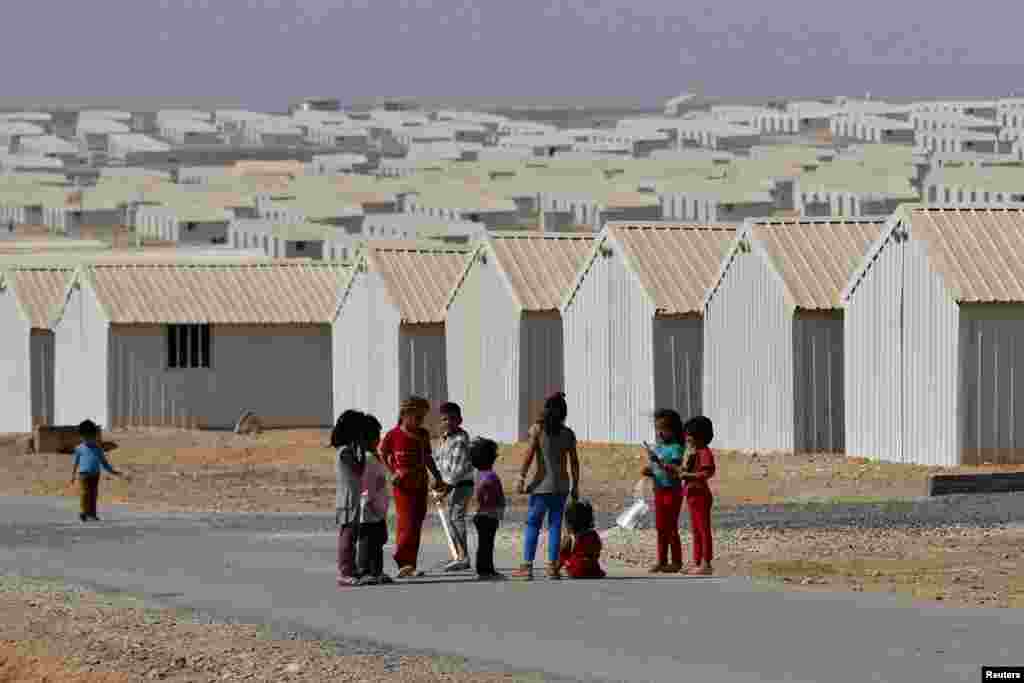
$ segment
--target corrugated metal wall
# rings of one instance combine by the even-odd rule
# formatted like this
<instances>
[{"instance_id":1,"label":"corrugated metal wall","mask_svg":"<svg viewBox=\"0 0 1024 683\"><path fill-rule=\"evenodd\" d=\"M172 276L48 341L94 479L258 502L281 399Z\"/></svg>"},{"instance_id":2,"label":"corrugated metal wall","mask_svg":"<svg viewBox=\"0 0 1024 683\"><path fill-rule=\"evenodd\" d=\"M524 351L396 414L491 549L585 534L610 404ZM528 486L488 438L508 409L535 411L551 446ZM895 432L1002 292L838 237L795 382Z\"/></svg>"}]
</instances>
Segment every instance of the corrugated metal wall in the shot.
<instances>
[{"instance_id":1,"label":"corrugated metal wall","mask_svg":"<svg viewBox=\"0 0 1024 683\"><path fill-rule=\"evenodd\" d=\"M703 413L703 320L695 316L687 318L665 318L657 317L653 320L654 386L655 408L675 408L685 419Z\"/></svg>"},{"instance_id":2,"label":"corrugated metal wall","mask_svg":"<svg viewBox=\"0 0 1024 683\"><path fill-rule=\"evenodd\" d=\"M508 290L500 278L493 260L474 263L449 310L446 321L446 347L449 397L462 408L465 427L471 434L480 434L501 442L517 441L518 435L517 419L520 375L519 370L520 316Z\"/></svg>"},{"instance_id":3,"label":"corrugated metal wall","mask_svg":"<svg viewBox=\"0 0 1024 683\"><path fill-rule=\"evenodd\" d=\"M166 327L161 325L114 326L110 329L112 404L111 426L199 426L215 428L232 428L244 412L253 411L267 427L326 427L333 424L331 385L331 330L327 325L282 326L216 325L211 327L211 368L167 369Z\"/></svg>"},{"instance_id":4,"label":"corrugated metal wall","mask_svg":"<svg viewBox=\"0 0 1024 683\"><path fill-rule=\"evenodd\" d=\"M74 425L88 418L105 428L109 428L110 395L108 391L109 325L101 316L95 296L87 284L82 284L81 289L73 291L63 317L54 330L54 345L55 423L61 425Z\"/></svg>"},{"instance_id":5,"label":"corrugated metal wall","mask_svg":"<svg viewBox=\"0 0 1024 683\"><path fill-rule=\"evenodd\" d=\"M399 330L399 351L398 362L399 376L398 389L400 398L413 394L426 398L431 403L431 410L425 426L433 433L438 433L439 425L438 406L447 400L448 395L444 324L402 324Z\"/></svg>"},{"instance_id":6,"label":"corrugated metal wall","mask_svg":"<svg viewBox=\"0 0 1024 683\"><path fill-rule=\"evenodd\" d=\"M986 463L1024 463L1024 353L1020 348L1024 333L1024 304L997 304L993 305L961 304L960 309L961 371L959 381L960 412L958 421L961 431L961 463L972 465Z\"/></svg>"},{"instance_id":7,"label":"corrugated metal wall","mask_svg":"<svg viewBox=\"0 0 1024 683\"><path fill-rule=\"evenodd\" d=\"M581 441L634 443L653 438L651 415L654 409L653 354L653 307L644 294L636 277L626 269L618 252L607 256L598 256L583 282L564 318L565 342L565 373L569 423Z\"/></svg>"},{"instance_id":8,"label":"corrugated metal wall","mask_svg":"<svg viewBox=\"0 0 1024 683\"><path fill-rule=\"evenodd\" d=\"M31 419L32 413L30 363L30 332L28 324L19 314L12 289L0 290L0 376L4 376L3 385L6 389L0 394L3 398L0 411L0 432L22 433L31 431Z\"/></svg>"},{"instance_id":9,"label":"corrugated metal wall","mask_svg":"<svg viewBox=\"0 0 1024 683\"><path fill-rule=\"evenodd\" d=\"M903 244L894 242L891 235L853 294L845 309L844 340L844 363L846 427L846 453L851 456L876 458L894 462L902 461L903 418L900 383L900 376L903 336L901 330L903 271Z\"/></svg>"},{"instance_id":10,"label":"corrugated metal wall","mask_svg":"<svg viewBox=\"0 0 1024 683\"><path fill-rule=\"evenodd\" d=\"M904 256L904 323L903 368L904 462L951 467L959 462L957 411L957 350L959 343L959 310L939 277L929 266L923 244L913 238L913 233L906 244Z\"/></svg>"},{"instance_id":11,"label":"corrugated metal wall","mask_svg":"<svg viewBox=\"0 0 1024 683\"><path fill-rule=\"evenodd\" d=\"M825 312L798 312L793 321L794 373L794 449L799 452L843 452L845 447L843 331L843 316L841 310Z\"/></svg>"},{"instance_id":12,"label":"corrugated metal wall","mask_svg":"<svg viewBox=\"0 0 1024 683\"><path fill-rule=\"evenodd\" d=\"M33 426L40 424L48 425L53 424L54 416L54 336L51 331L43 330L33 330L30 339L31 367L31 394L32 422Z\"/></svg>"},{"instance_id":13,"label":"corrugated metal wall","mask_svg":"<svg viewBox=\"0 0 1024 683\"><path fill-rule=\"evenodd\" d=\"M387 298L379 275L372 273L357 273L351 293L333 326L334 406L336 416L348 408L370 412L375 415L387 429L397 417L399 397L398 360L399 313Z\"/></svg>"},{"instance_id":14,"label":"corrugated metal wall","mask_svg":"<svg viewBox=\"0 0 1024 683\"><path fill-rule=\"evenodd\" d=\"M557 312L545 313L536 312L524 314L520 329L520 344L518 394L517 399L518 409L514 414L516 431L514 435L516 441L526 440L529 426L540 417L545 399L556 391L564 390L565 384L564 353L564 332L561 317Z\"/></svg>"},{"instance_id":15,"label":"corrugated metal wall","mask_svg":"<svg viewBox=\"0 0 1024 683\"><path fill-rule=\"evenodd\" d=\"M791 450L793 446L793 330L780 280L758 253L737 251L722 283L706 308L704 322L704 387L703 398L705 415L722 428L716 430L715 442L719 448L736 449Z\"/></svg>"}]
</instances>

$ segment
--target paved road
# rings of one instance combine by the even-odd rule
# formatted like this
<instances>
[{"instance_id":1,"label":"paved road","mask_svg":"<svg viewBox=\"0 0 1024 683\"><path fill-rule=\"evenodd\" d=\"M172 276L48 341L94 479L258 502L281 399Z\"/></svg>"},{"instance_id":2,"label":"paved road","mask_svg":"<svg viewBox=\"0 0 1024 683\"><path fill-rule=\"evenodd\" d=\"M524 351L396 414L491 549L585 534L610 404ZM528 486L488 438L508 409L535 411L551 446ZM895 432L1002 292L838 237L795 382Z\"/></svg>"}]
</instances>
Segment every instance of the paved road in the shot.
<instances>
[{"instance_id":1,"label":"paved road","mask_svg":"<svg viewBox=\"0 0 1024 683\"><path fill-rule=\"evenodd\" d=\"M818 681L828 683L978 681L981 664L1024 665L1024 615L1020 611L907 607L891 596L863 594L788 594L737 579L638 576L623 570L604 581L479 584L460 577L433 576L389 587L339 590L334 587L334 536L323 532L294 532L296 515L235 515L147 514L106 507L103 524L78 524L69 500L0 497L0 565L8 572L37 576L61 576L75 584L147 594L162 604L194 608L221 617L274 623L278 629L348 641L463 656L513 669L548 672L550 681L569 678L622 681ZM441 560L446 550L433 546L424 549L424 567ZM511 567L515 558L499 557L502 566Z\"/></svg>"}]
</instances>

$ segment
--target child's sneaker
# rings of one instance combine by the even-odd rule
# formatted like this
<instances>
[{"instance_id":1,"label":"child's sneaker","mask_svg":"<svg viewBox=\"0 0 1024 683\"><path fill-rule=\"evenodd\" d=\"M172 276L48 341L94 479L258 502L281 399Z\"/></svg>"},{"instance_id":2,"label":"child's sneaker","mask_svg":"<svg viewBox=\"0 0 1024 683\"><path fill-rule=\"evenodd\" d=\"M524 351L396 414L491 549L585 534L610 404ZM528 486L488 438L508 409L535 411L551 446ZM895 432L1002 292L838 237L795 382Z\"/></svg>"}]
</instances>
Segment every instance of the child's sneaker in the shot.
<instances>
[{"instance_id":1,"label":"child's sneaker","mask_svg":"<svg viewBox=\"0 0 1024 683\"><path fill-rule=\"evenodd\" d=\"M379 581L378 577L367 575L358 579L357 585L362 586L367 586L378 585Z\"/></svg>"},{"instance_id":2,"label":"child's sneaker","mask_svg":"<svg viewBox=\"0 0 1024 683\"><path fill-rule=\"evenodd\" d=\"M89 521L89 517L84 513L79 513L79 518L80 522L85 522Z\"/></svg>"},{"instance_id":3,"label":"child's sneaker","mask_svg":"<svg viewBox=\"0 0 1024 683\"><path fill-rule=\"evenodd\" d=\"M394 584L394 580L388 574L382 574L378 577L377 577L379 584L383 585Z\"/></svg>"},{"instance_id":4,"label":"child's sneaker","mask_svg":"<svg viewBox=\"0 0 1024 683\"><path fill-rule=\"evenodd\" d=\"M445 565L444 570L446 572L450 572L465 571L470 569L470 563L468 559L461 560L454 560Z\"/></svg>"},{"instance_id":5,"label":"child's sneaker","mask_svg":"<svg viewBox=\"0 0 1024 683\"><path fill-rule=\"evenodd\" d=\"M502 581L506 579L505 575L498 572L493 572L491 573L481 574L477 576L477 581Z\"/></svg>"},{"instance_id":6,"label":"child's sneaker","mask_svg":"<svg viewBox=\"0 0 1024 683\"><path fill-rule=\"evenodd\" d=\"M349 576L339 576L337 580L337 585L342 588L353 587L359 585L359 580L357 577Z\"/></svg>"}]
</instances>

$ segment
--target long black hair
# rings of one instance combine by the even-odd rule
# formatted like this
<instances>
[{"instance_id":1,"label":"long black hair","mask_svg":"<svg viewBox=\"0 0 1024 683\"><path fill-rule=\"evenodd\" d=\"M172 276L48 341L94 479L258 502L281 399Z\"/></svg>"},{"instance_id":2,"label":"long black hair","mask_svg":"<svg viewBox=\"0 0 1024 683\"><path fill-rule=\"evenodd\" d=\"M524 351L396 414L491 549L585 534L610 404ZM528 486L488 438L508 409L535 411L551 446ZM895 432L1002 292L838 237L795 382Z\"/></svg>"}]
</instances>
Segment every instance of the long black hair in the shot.
<instances>
[{"instance_id":1,"label":"long black hair","mask_svg":"<svg viewBox=\"0 0 1024 683\"><path fill-rule=\"evenodd\" d=\"M565 519L570 531L575 534L580 534L593 529L595 524L593 507L589 502L580 500L570 503L565 510Z\"/></svg>"},{"instance_id":2,"label":"long black hair","mask_svg":"<svg viewBox=\"0 0 1024 683\"><path fill-rule=\"evenodd\" d=\"M330 442L332 447L339 448L343 446L352 444L362 439L364 432L364 415L358 411L354 410L346 410L339 417L332 431Z\"/></svg>"},{"instance_id":3,"label":"long black hair","mask_svg":"<svg viewBox=\"0 0 1024 683\"><path fill-rule=\"evenodd\" d=\"M546 399L540 421L545 433L550 436L556 436L564 425L568 411L564 393L559 392L552 395Z\"/></svg>"},{"instance_id":4,"label":"long black hair","mask_svg":"<svg viewBox=\"0 0 1024 683\"><path fill-rule=\"evenodd\" d=\"M371 414L364 414L362 417L362 431L361 436L368 448L369 444L380 439L382 430L382 426L379 420Z\"/></svg>"}]
</instances>

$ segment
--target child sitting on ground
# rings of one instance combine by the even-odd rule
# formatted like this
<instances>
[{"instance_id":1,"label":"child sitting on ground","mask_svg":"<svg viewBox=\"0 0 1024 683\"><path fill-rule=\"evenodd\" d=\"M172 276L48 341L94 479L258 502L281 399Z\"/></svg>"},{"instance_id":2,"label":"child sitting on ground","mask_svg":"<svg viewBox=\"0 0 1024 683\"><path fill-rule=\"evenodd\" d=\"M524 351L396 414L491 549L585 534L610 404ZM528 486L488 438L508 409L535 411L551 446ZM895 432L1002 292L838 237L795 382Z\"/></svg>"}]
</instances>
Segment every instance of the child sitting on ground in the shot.
<instances>
[{"instance_id":1,"label":"child sitting on ground","mask_svg":"<svg viewBox=\"0 0 1024 683\"><path fill-rule=\"evenodd\" d=\"M494 544L496 533L504 514L506 501L501 481L493 467L498 455L497 443L492 440L478 437L471 442L469 451L472 464L478 473L474 495L477 503L477 511L473 519L478 538L476 560L476 567L479 581L501 580L506 577L496 571L494 565Z\"/></svg>"},{"instance_id":2,"label":"child sitting on ground","mask_svg":"<svg viewBox=\"0 0 1024 683\"><path fill-rule=\"evenodd\" d=\"M570 536L563 541L559 558L559 568L564 569L569 577L574 579L597 578L604 578L606 574L601 567L599 561L602 545L601 539L594 527L594 514L592 506L587 501L573 501L565 510L565 520Z\"/></svg>"},{"instance_id":3,"label":"child sitting on ground","mask_svg":"<svg viewBox=\"0 0 1024 683\"><path fill-rule=\"evenodd\" d=\"M390 495L388 482L389 478L389 471L376 455L382 428L380 423L373 415L364 415L363 420L364 437L363 438L366 454L362 478L361 521L359 527L359 537L357 553L357 563L359 578L359 585L393 584L393 579L384 572L384 547L388 539L387 517Z\"/></svg>"}]
</instances>

